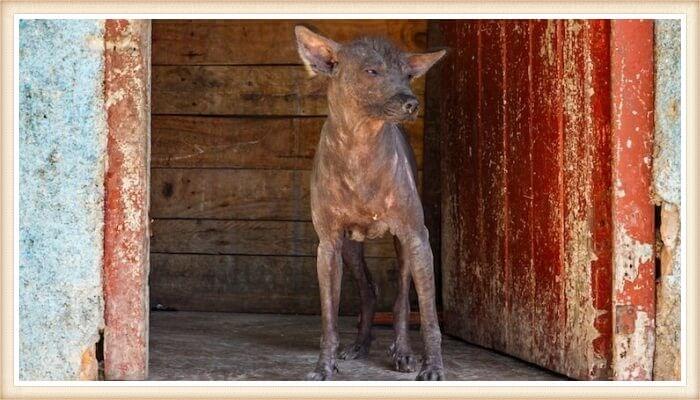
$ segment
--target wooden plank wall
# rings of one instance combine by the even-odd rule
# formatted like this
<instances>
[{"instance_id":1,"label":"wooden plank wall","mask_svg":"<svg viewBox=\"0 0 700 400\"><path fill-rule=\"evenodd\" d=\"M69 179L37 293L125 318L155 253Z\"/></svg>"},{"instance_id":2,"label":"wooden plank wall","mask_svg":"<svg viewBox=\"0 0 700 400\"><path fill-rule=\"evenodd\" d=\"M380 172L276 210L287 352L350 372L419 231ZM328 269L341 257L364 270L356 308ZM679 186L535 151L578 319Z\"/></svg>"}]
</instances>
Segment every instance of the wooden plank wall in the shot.
<instances>
[{"instance_id":1,"label":"wooden plank wall","mask_svg":"<svg viewBox=\"0 0 700 400\"><path fill-rule=\"evenodd\" d=\"M446 332L475 343L502 351L579 379L605 379L610 377L612 331L611 288L612 270L611 177L610 22L601 20L569 20L485 21L437 21L445 44L454 50L445 62L439 126L442 163L442 238L443 312Z\"/></svg>"},{"instance_id":2,"label":"wooden plank wall","mask_svg":"<svg viewBox=\"0 0 700 400\"><path fill-rule=\"evenodd\" d=\"M294 313L319 313L319 305L315 266L316 235L311 224L308 197L311 162L326 111L325 84L323 77L309 79L299 60L293 36L294 21L271 21L155 20L153 24L151 217L152 222L151 265L151 303L182 310ZM384 35L411 51L425 49L427 23L423 21L375 21L303 21L319 32L341 42L363 35ZM389 237L367 245L368 263L381 289L379 310L390 311L394 296L397 270ZM358 298L351 275L346 271L343 287L342 314L357 312ZM421 168L423 157L423 118L407 126ZM414 89L422 98L425 84L421 79Z\"/></svg>"}]
</instances>

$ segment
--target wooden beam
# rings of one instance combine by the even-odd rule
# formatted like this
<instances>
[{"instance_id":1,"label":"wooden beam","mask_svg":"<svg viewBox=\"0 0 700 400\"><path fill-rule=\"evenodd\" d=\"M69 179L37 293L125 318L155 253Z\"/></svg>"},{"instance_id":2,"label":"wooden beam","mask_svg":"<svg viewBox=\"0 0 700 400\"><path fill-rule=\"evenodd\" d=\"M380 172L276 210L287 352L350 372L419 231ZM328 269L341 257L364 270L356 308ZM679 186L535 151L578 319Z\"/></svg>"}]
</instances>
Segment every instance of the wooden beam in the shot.
<instances>
[{"instance_id":1,"label":"wooden beam","mask_svg":"<svg viewBox=\"0 0 700 400\"><path fill-rule=\"evenodd\" d=\"M321 75L310 78L304 66L153 66L153 114L217 115L314 116L327 115L327 78ZM414 93L422 100L426 80L422 77L412 82ZM423 116L423 107L418 113Z\"/></svg>"},{"instance_id":2,"label":"wooden beam","mask_svg":"<svg viewBox=\"0 0 700 400\"><path fill-rule=\"evenodd\" d=\"M613 378L617 380L651 380L653 367L655 314L654 210L650 190L652 182L651 163L653 152L654 80L654 22L650 20L611 20L611 85L612 103L613 187L612 203L613 245L613 320Z\"/></svg>"},{"instance_id":3,"label":"wooden beam","mask_svg":"<svg viewBox=\"0 0 700 400\"><path fill-rule=\"evenodd\" d=\"M294 26L301 23L312 28L319 33L341 43L363 36L379 36L386 37L408 51L423 51L426 44L426 20L306 20L302 21L284 20L271 21L267 20L156 20L153 25L153 65L181 65L292 64L301 64L297 51L293 32Z\"/></svg>"},{"instance_id":4,"label":"wooden beam","mask_svg":"<svg viewBox=\"0 0 700 400\"><path fill-rule=\"evenodd\" d=\"M247 312L314 314L320 314L320 302L315 257L293 256L204 255L154 253L152 257L151 288L151 298L154 305L160 304L168 309L195 311ZM396 296L398 273L397 259L368 258L367 263L374 280L380 288L377 306L377 311L390 311ZM356 315L360 308L359 292L350 271L346 270L343 277L340 313L344 315ZM416 306L415 294L410 297L415 310Z\"/></svg>"},{"instance_id":5,"label":"wooden beam","mask_svg":"<svg viewBox=\"0 0 700 400\"><path fill-rule=\"evenodd\" d=\"M105 92L108 125L107 168L105 182L104 263L104 299L105 303L104 354L104 377L109 380L142 380L148 377L148 318L149 312L148 291L149 245L148 231L149 175L150 107L149 103L150 57L150 21L124 20L107 20L105 30Z\"/></svg>"},{"instance_id":6,"label":"wooden beam","mask_svg":"<svg viewBox=\"0 0 700 400\"><path fill-rule=\"evenodd\" d=\"M316 256L318 238L311 222L305 221L236 220L188 219L155 219L152 223L151 251L161 253L187 253L210 254ZM388 233L382 238L365 241L364 253L367 258L396 258L392 236Z\"/></svg>"},{"instance_id":7,"label":"wooden beam","mask_svg":"<svg viewBox=\"0 0 700 400\"><path fill-rule=\"evenodd\" d=\"M173 115L154 115L152 119L152 149L151 162L153 167L242 168L253 169L287 169L310 170L325 117L238 118ZM423 160L423 117L418 120L405 124L420 170Z\"/></svg>"}]
</instances>

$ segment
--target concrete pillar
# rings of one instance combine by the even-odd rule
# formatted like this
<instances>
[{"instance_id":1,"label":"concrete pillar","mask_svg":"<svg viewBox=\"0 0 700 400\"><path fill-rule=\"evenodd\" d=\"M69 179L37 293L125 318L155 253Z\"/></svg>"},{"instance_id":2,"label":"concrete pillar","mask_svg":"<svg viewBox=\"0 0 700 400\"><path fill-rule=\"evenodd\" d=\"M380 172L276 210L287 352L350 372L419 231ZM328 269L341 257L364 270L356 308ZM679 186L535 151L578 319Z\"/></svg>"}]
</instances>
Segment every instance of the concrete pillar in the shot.
<instances>
[{"instance_id":1,"label":"concrete pillar","mask_svg":"<svg viewBox=\"0 0 700 400\"><path fill-rule=\"evenodd\" d=\"M62 380L97 379L98 370L95 350L103 320L102 276L104 201L104 173L107 130L104 107L103 87L104 67L104 20L36 20L32 19L19 22L19 185L19 380Z\"/></svg>"}]
</instances>

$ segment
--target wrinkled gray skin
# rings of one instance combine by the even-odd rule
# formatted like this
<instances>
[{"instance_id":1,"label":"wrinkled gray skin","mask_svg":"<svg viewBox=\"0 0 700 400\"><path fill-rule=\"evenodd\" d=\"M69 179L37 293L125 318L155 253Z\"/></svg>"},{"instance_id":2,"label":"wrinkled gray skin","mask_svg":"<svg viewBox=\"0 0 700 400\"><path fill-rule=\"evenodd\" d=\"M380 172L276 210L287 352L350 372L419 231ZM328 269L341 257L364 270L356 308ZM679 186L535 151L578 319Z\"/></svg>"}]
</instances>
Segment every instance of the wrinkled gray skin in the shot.
<instances>
[{"instance_id":1,"label":"wrinkled gray skin","mask_svg":"<svg viewBox=\"0 0 700 400\"><path fill-rule=\"evenodd\" d=\"M445 54L445 50L432 53L412 54L404 53L383 38L362 38L343 45L316 34L302 26L296 26L295 31L300 56L313 73L329 77L328 94L329 116L323 127L311 174L311 204L313 224L319 237L317 265L322 311L322 332L319 359L315 368L306 378L313 380L328 380L338 371L336 358L351 359L367 356L372 339L371 327L377 294L363 256L363 239L382 236L387 230L393 235L400 266L399 293L393 307L395 338L389 350L396 370L404 372L414 372L416 360L408 340L409 289L412 278L418 294L424 350L423 363L416 380L443 380L444 375L441 347L441 335L437 320L433 271L433 259L416 182L416 169L414 156L400 122L417 118L419 104L410 87L410 81L423 74ZM343 261L352 272L359 286L361 301L360 327L355 342L338 353L337 321Z\"/></svg>"}]
</instances>

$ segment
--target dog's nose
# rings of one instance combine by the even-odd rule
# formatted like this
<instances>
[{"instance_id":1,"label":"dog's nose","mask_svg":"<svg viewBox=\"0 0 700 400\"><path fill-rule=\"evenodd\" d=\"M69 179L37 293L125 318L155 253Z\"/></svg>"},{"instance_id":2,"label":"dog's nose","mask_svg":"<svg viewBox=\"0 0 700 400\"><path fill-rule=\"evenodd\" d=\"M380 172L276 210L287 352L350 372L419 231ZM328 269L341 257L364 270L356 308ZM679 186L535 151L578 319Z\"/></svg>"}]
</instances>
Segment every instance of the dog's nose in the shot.
<instances>
[{"instance_id":1,"label":"dog's nose","mask_svg":"<svg viewBox=\"0 0 700 400\"><path fill-rule=\"evenodd\" d=\"M405 101L403 105L403 109L406 114L411 114L415 113L418 109L419 105L419 101L415 98L410 98Z\"/></svg>"}]
</instances>

